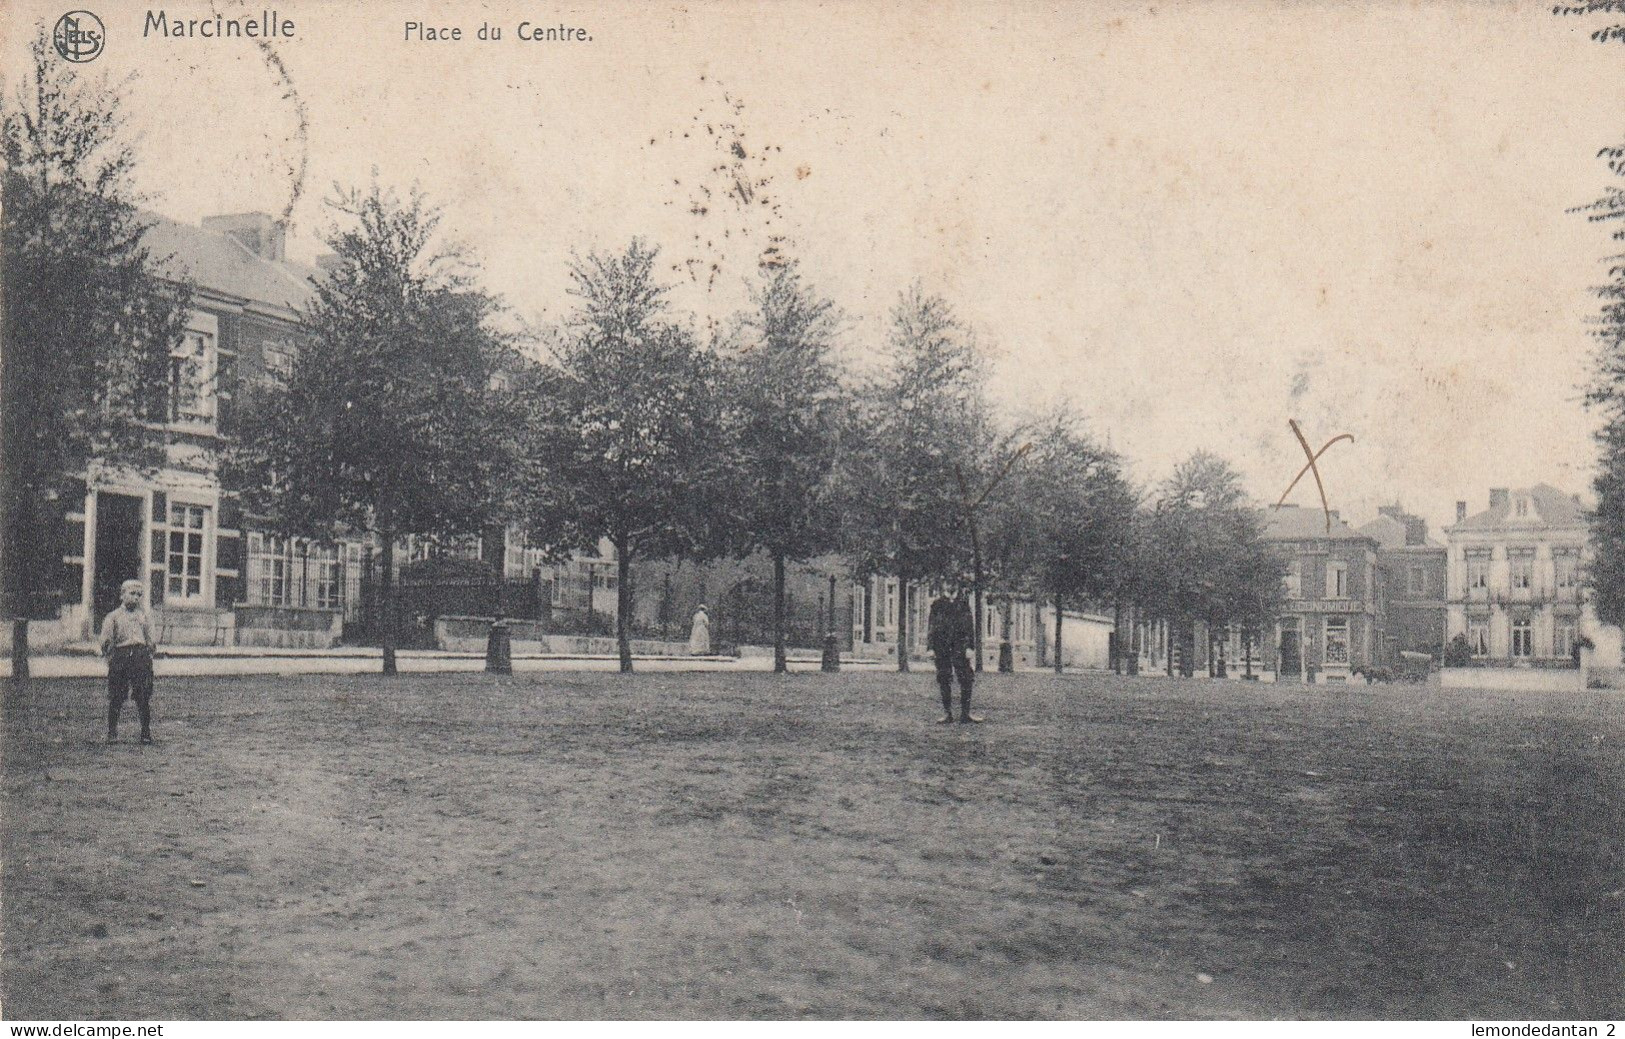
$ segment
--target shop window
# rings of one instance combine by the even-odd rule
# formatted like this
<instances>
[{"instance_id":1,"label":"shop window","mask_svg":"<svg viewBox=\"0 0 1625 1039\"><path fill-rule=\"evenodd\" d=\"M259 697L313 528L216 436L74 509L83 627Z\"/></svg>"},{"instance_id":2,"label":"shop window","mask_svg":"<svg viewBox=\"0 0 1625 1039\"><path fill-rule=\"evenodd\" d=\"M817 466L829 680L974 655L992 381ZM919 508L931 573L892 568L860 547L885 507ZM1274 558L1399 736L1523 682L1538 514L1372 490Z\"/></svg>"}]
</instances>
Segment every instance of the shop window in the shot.
<instances>
[{"instance_id":1,"label":"shop window","mask_svg":"<svg viewBox=\"0 0 1625 1039\"><path fill-rule=\"evenodd\" d=\"M1347 618L1327 618L1325 623L1324 660L1327 665L1349 664L1349 633Z\"/></svg>"}]
</instances>

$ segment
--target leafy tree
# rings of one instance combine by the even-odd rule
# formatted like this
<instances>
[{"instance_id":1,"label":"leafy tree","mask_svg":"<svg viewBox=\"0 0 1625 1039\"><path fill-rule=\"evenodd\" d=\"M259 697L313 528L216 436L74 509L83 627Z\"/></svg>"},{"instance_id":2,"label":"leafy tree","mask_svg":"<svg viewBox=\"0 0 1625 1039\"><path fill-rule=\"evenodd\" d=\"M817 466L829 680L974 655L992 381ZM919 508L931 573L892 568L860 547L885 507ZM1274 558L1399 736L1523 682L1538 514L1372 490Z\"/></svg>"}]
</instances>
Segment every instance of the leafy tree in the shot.
<instances>
[{"instance_id":1,"label":"leafy tree","mask_svg":"<svg viewBox=\"0 0 1625 1039\"><path fill-rule=\"evenodd\" d=\"M326 538L340 532L370 532L380 541L384 674L396 673L395 545L405 536L452 537L482 533L503 520L509 504L503 491L511 474L515 412L511 395L501 390L500 373L514 361L510 339L494 328L499 304L476 285L477 270L457 249L436 244L441 214L416 189L404 201L374 184L368 192L344 191L328 201L347 223L327 241L336 258L305 317L310 343L298 355L286 383L264 388L245 410L243 438L233 463L238 473L258 473L267 479L245 492L245 502L287 534Z\"/></svg>"},{"instance_id":2,"label":"leafy tree","mask_svg":"<svg viewBox=\"0 0 1625 1039\"><path fill-rule=\"evenodd\" d=\"M50 616L62 602L66 581L60 564L69 535L64 517L94 462L148 472L162 463L168 352L183 333L190 304L190 286L164 277L144 241L151 222L139 211L131 180L136 161L119 111L117 90L52 57L50 43L42 34L32 42L27 75L10 101L0 99L5 169L0 219L0 282L4 350L3 395L3 533L4 609L13 619L13 669L18 678L28 675L28 619Z\"/></svg>"},{"instance_id":3,"label":"leafy tree","mask_svg":"<svg viewBox=\"0 0 1625 1039\"><path fill-rule=\"evenodd\" d=\"M970 550L970 568L975 636L973 642L976 671L981 672L984 663L983 638L986 629L985 606L989 593L1002 604L1003 643L1008 643L1011 601L1027 588L1033 556L1026 539L1035 533L1030 517L1022 507L1019 476L1032 446L1023 428L1006 429L984 428L974 432L971 447L952 467L959 494L958 508ZM980 417L987 421L992 416L984 412Z\"/></svg>"},{"instance_id":4,"label":"leafy tree","mask_svg":"<svg viewBox=\"0 0 1625 1039\"><path fill-rule=\"evenodd\" d=\"M906 589L914 579L960 579L970 567L960 475L968 469L986 430L983 363L974 338L941 296L925 294L918 285L904 292L893 310L880 371L857 394L856 420L866 435L851 438L842 458L843 537L860 573L882 573L896 577L906 599L899 620L899 670L908 671Z\"/></svg>"},{"instance_id":5,"label":"leafy tree","mask_svg":"<svg viewBox=\"0 0 1625 1039\"><path fill-rule=\"evenodd\" d=\"M1152 603L1169 622L1170 641L1194 620L1205 620L1211 632L1233 621L1259 622L1272 611L1284 567L1264 539L1261 516L1242 488L1239 477L1227 461L1200 450L1181 463L1162 486L1148 526L1160 563L1153 573L1144 574Z\"/></svg>"},{"instance_id":6,"label":"leafy tree","mask_svg":"<svg viewBox=\"0 0 1625 1039\"><path fill-rule=\"evenodd\" d=\"M1024 591L1035 599L1048 596L1056 609L1055 669L1061 671L1062 613L1067 606L1088 602L1118 602L1128 591L1131 537L1138 496L1123 474L1119 457L1089 436L1079 415L1062 407L1035 423L1031 432L1034 449L1019 474L1019 484L1000 513L1003 522L1023 531L1021 542L1027 563Z\"/></svg>"},{"instance_id":7,"label":"leafy tree","mask_svg":"<svg viewBox=\"0 0 1625 1039\"><path fill-rule=\"evenodd\" d=\"M841 320L834 304L803 282L795 262L764 269L765 279L755 293L756 312L744 319L742 349L730 368L729 451L732 468L731 518L734 549L743 553L762 550L773 560L774 670L786 671L785 622L785 562L804 560L836 548L839 532L833 475L847 404L834 346Z\"/></svg>"},{"instance_id":8,"label":"leafy tree","mask_svg":"<svg viewBox=\"0 0 1625 1039\"><path fill-rule=\"evenodd\" d=\"M1589 565L1588 582L1592 604L1602 622L1625 624L1625 255L1616 254L1605 257L1608 281L1594 290L1601 301L1592 332L1597 340L1594 375L1586 394L1586 404L1604 419L1597 436L1601 457L1593 485L1598 502L1591 516L1594 555ZM1625 241L1625 229L1618 226L1625 217L1625 188L1616 182L1596 201L1580 209L1592 221L1614 226L1611 237L1616 242ZM1625 177L1625 146L1605 149L1600 153L1614 177Z\"/></svg>"},{"instance_id":9,"label":"leafy tree","mask_svg":"<svg viewBox=\"0 0 1625 1039\"><path fill-rule=\"evenodd\" d=\"M715 551L719 537L713 497L727 485L729 460L721 411L723 368L715 355L700 348L690 332L667 320L667 287L655 281L656 250L635 239L621 255L593 254L572 264L571 275L578 306L556 351L558 368L546 384L551 402L533 400L532 456L537 460L532 487L548 486L529 500L532 524L570 532L579 547L588 548L604 537L615 546L618 566L617 637L621 671L631 671L632 563L637 558L671 555L706 555Z\"/></svg>"}]
</instances>

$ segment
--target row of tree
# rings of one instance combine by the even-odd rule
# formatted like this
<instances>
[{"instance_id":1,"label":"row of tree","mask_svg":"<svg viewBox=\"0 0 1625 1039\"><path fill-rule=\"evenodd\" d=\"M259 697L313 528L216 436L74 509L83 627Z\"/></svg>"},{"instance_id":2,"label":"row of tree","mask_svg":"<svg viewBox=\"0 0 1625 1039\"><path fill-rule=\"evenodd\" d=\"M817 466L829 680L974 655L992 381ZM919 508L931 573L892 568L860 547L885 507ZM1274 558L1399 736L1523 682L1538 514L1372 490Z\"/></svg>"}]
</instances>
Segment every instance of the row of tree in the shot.
<instances>
[{"instance_id":1,"label":"row of tree","mask_svg":"<svg viewBox=\"0 0 1625 1039\"><path fill-rule=\"evenodd\" d=\"M784 588L786 564L843 551L859 574L893 574L901 583L963 580L973 587L979 633L988 598L1130 604L1160 616L1221 626L1260 624L1274 609L1282 569L1262 541L1257 515L1230 467L1211 455L1194 455L1147 503L1125 476L1120 459L1094 439L1070 410L1012 422L992 408L977 339L944 298L911 287L893 306L884 343L866 371L848 364L840 348L848 327L836 305L805 280L794 258L763 264L747 310L703 343L671 303L656 249L636 240L618 254L589 254L570 265L574 310L564 324L526 342L501 328L501 311L467 258L434 246L439 214L418 195L399 199L377 187L333 201L352 225L330 241L335 254L307 321L312 340L287 378L251 393L233 467L254 511L288 534L320 537L365 530L382 544L386 617L394 543L406 535L453 537L509 524L557 555L612 543L619 569L616 631L622 669L631 670L632 563L650 557L766 554L774 569L775 667L785 668ZM385 668L393 668L393 643L386 623Z\"/></svg>"},{"instance_id":2,"label":"row of tree","mask_svg":"<svg viewBox=\"0 0 1625 1039\"><path fill-rule=\"evenodd\" d=\"M658 250L638 240L617 253L580 256L569 267L574 309L559 327L525 332L482 285L475 260L441 244L441 213L416 191L402 198L376 185L329 200L339 226L327 239L333 253L304 318L308 339L289 371L237 388L237 436L221 457L221 476L268 529L320 539L371 534L381 547L385 671L394 671L394 549L405 536L451 539L511 526L557 557L613 543L620 572L616 630L622 669L629 670L634 560L766 554L774 565L775 666L784 668L784 579L787 563L843 551L858 575L884 573L909 582L962 581L973 587L979 634L985 602L1023 598L1053 602L1058 620L1065 605L1106 604L1180 622L1257 626L1274 611L1281 572L1234 472L1215 456L1196 454L1151 492L1135 487L1118 458L1067 408L1013 420L990 403L983 350L947 301L916 286L901 293L866 367L849 361L852 323L807 280L781 243L762 258L748 310L697 335L697 322L674 307ZM141 244L145 229L126 182L133 162L110 105L36 47L35 80L5 111L7 609L20 619L40 612L37 535L61 508L59 487L101 458L149 468L161 461L155 419L145 408L189 307L187 287L161 275Z\"/></svg>"}]
</instances>

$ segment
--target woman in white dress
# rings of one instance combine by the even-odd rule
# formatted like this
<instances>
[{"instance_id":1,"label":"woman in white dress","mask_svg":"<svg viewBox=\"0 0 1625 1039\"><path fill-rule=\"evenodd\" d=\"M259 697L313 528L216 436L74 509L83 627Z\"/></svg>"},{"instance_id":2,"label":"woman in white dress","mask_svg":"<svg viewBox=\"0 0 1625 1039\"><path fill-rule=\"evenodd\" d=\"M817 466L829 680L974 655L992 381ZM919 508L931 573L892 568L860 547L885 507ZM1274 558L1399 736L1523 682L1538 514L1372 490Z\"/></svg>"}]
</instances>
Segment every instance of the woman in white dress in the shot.
<instances>
[{"instance_id":1,"label":"woman in white dress","mask_svg":"<svg viewBox=\"0 0 1625 1039\"><path fill-rule=\"evenodd\" d=\"M694 614L688 648L690 655L709 655L711 651L710 622L705 605L701 604Z\"/></svg>"}]
</instances>

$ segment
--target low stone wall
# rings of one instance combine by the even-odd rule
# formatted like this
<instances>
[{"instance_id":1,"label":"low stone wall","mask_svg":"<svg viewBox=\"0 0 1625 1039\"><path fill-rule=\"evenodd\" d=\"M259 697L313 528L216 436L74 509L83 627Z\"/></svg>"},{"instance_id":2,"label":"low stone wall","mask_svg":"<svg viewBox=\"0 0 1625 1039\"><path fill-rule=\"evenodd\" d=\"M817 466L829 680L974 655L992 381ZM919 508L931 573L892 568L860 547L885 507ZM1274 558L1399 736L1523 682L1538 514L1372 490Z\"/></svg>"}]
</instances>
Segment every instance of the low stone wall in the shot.
<instances>
[{"instance_id":1,"label":"low stone wall","mask_svg":"<svg viewBox=\"0 0 1625 1039\"><path fill-rule=\"evenodd\" d=\"M1477 688L1516 691L1543 692L1564 692L1577 691L1584 688L1582 672L1577 669L1487 667L1483 668L1443 668L1439 673L1443 688Z\"/></svg>"},{"instance_id":2,"label":"low stone wall","mask_svg":"<svg viewBox=\"0 0 1625 1039\"><path fill-rule=\"evenodd\" d=\"M211 608L193 609L174 607L158 607L152 611L154 634L161 645L194 646L231 646L236 623L232 611Z\"/></svg>"},{"instance_id":3,"label":"low stone wall","mask_svg":"<svg viewBox=\"0 0 1625 1039\"><path fill-rule=\"evenodd\" d=\"M305 649L327 649L338 645L342 634L343 616L341 611L306 608L250 605L240 605L235 608L235 640L223 644L247 647Z\"/></svg>"},{"instance_id":4,"label":"low stone wall","mask_svg":"<svg viewBox=\"0 0 1625 1039\"><path fill-rule=\"evenodd\" d=\"M609 637L547 634L539 622L524 620L508 620L512 654L546 654L576 656L615 656L618 652L617 639ZM450 652L485 653L493 618L447 616L434 619L436 648ZM689 656L687 643L634 639L630 644L634 656Z\"/></svg>"},{"instance_id":5,"label":"low stone wall","mask_svg":"<svg viewBox=\"0 0 1625 1039\"><path fill-rule=\"evenodd\" d=\"M770 645L758 645L742 644L737 647L737 655L742 658L758 659L772 657L774 653L774 647ZM787 656L803 658L810 657L822 657L822 647L814 648L787 646L786 650Z\"/></svg>"}]
</instances>

